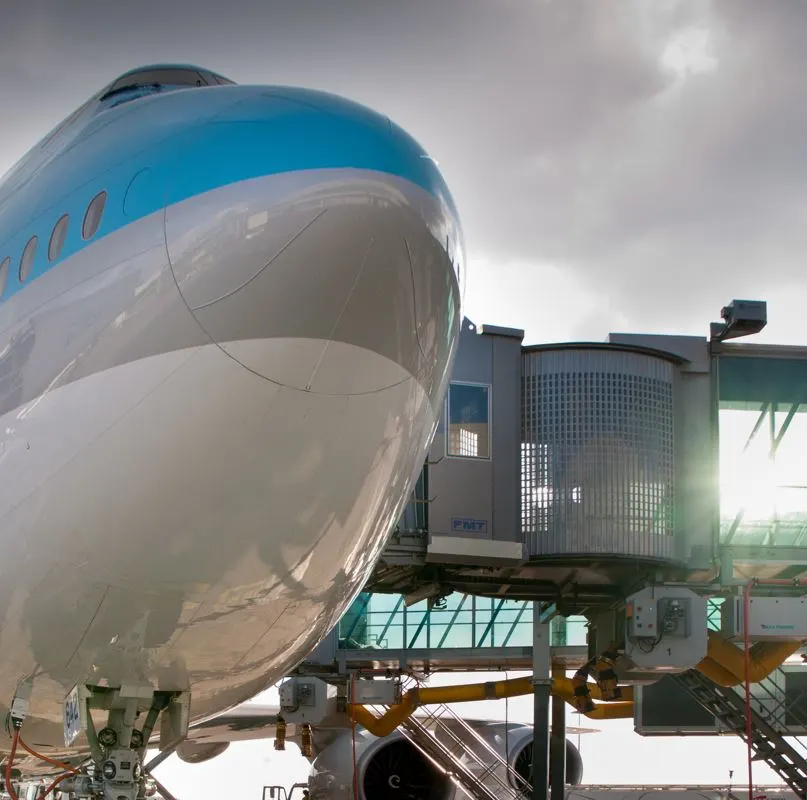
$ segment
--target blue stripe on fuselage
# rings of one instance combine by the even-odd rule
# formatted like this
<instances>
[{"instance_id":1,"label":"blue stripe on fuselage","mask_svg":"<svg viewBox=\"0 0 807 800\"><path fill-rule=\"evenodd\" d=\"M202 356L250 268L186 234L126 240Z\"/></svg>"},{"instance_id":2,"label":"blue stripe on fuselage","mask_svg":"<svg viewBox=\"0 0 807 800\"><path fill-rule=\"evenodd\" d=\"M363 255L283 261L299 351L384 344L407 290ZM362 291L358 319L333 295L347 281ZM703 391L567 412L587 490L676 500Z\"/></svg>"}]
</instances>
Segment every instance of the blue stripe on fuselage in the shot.
<instances>
[{"instance_id":1,"label":"blue stripe on fuselage","mask_svg":"<svg viewBox=\"0 0 807 800\"><path fill-rule=\"evenodd\" d=\"M92 107L76 121L78 132L68 126L16 171L6 187L0 184L0 262L8 255L13 261L3 301L59 263L100 238L162 208L216 188L252 178L298 170L352 168L382 172L404 178L443 200L456 216L452 199L433 161L413 139L386 118L356 103L315 91L283 88L233 86L174 91L95 111ZM100 229L89 243L81 238L82 221L89 202L101 190L109 194ZM66 240L58 261L47 262L48 241L56 221L66 212L71 217ZM22 251L32 235L40 237L34 267L25 285L19 283L17 272ZM136 175L147 176L136 183L136 195L123 208L127 191Z\"/></svg>"}]
</instances>

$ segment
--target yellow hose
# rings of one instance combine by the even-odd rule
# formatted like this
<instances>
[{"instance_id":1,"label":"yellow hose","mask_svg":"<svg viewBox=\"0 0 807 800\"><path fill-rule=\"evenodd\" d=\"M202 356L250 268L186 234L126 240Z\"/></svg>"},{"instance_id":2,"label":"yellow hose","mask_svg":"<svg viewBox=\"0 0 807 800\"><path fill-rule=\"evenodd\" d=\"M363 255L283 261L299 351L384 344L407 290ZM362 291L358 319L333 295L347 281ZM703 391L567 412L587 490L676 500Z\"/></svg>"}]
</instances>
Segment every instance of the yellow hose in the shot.
<instances>
[{"instance_id":1,"label":"yellow hose","mask_svg":"<svg viewBox=\"0 0 807 800\"><path fill-rule=\"evenodd\" d=\"M381 717L377 717L362 705L349 705L349 712L353 720L378 737L388 736L421 705L459 703L530 695L535 691L531 677L493 682L439 687L421 687L412 689L404 695L400 704L390 707ZM744 652L715 632L709 630L707 656L694 667L719 685L729 688L745 681ZM791 640L783 642L758 642L751 649L750 681L756 683L766 677L802 646L802 641ZM633 716L633 686L620 687L622 699L617 702L600 703L587 711L581 711L587 718L600 720L629 718ZM551 681L551 692L580 711L574 682L566 677L553 677ZM596 683L585 683L590 698L603 700L603 693Z\"/></svg>"},{"instance_id":2,"label":"yellow hose","mask_svg":"<svg viewBox=\"0 0 807 800\"><path fill-rule=\"evenodd\" d=\"M552 678L552 690L559 695L565 695L574 696L574 690L573 681L568 678L565 677L561 678ZM591 698L603 700L602 693L599 686L595 683L587 683ZM634 697L632 686L621 686L621 700L632 701Z\"/></svg>"},{"instance_id":3,"label":"yellow hose","mask_svg":"<svg viewBox=\"0 0 807 800\"><path fill-rule=\"evenodd\" d=\"M590 719L597 720L602 720L623 719L632 718L634 713L634 706L632 701L617 701L605 703L594 704L594 708L588 711L579 711L585 716ZM557 692L557 695L570 705L577 711L579 710L575 701L574 695L568 695L562 692Z\"/></svg>"},{"instance_id":4,"label":"yellow hose","mask_svg":"<svg viewBox=\"0 0 807 800\"><path fill-rule=\"evenodd\" d=\"M529 695L535 692L531 677L494 682L438 687L413 688L403 696L401 703L390 707L381 717L377 717L362 705L350 705L349 710L353 720L377 737L388 736L421 705L459 703ZM580 712L591 719L614 719L629 718L633 716L632 687L623 687L623 697L628 698L626 702L615 702L598 705L588 712ZM575 705L572 681L566 678L553 678L551 682L551 693L558 696L571 705ZM601 693L596 684L590 684L591 696L600 699Z\"/></svg>"}]
</instances>

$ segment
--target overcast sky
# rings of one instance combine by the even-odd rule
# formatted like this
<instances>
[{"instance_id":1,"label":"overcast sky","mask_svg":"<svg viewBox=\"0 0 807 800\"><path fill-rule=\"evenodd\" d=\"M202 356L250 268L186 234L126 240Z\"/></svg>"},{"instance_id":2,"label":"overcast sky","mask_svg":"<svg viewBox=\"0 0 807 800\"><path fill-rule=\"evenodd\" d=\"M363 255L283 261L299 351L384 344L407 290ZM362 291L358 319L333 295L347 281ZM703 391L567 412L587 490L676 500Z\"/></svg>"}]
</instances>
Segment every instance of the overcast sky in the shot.
<instances>
[{"instance_id":1,"label":"overcast sky","mask_svg":"<svg viewBox=\"0 0 807 800\"><path fill-rule=\"evenodd\" d=\"M722 305L736 297L769 300L768 341L807 344L802 326L807 225L807 4L802 0L561 0L169 0L28 0L0 3L0 174L68 113L120 72L155 60L199 63L241 82L305 85L341 93L386 113L417 137L438 161L459 205L465 228L469 273L465 312L476 321L526 328L529 342L584 338L600 340L611 330L705 334Z\"/></svg>"},{"instance_id":2,"label":"overcast sky","mask_svg":"<svg viewBox=\"0 0 807 800\"><path fill-rule=\"evenodd\" d=\"M603 337L611 330L705 333L722 306L736 296L769 300L767 340L802 343L800 281L807 242L807 143L804 120L807 110L807 4L800 0L669 0L604 2L576 0L268 0L99 2L95 0L29 0L0 4L0 172L42 135L113 76L138 64L161 60L196 62L220 71L238 81L305 85L338 92L385 112L419 138L439 162L459 205L464 222L470 271L466 311L476 321L525 327L530 342Z\"/></svg>"}]
</instances>

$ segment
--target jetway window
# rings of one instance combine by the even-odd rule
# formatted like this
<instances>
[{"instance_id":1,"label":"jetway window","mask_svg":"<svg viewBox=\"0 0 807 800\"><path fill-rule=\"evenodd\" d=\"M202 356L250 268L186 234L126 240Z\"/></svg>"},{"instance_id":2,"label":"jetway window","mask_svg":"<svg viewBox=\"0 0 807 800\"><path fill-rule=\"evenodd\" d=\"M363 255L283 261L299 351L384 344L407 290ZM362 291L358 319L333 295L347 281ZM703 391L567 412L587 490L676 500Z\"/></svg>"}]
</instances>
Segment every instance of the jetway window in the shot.
<instances>
[{"instance_id":1,"label":"jetway window","mask_svg":"<svg viewBox=\"0 0 807 800\"><path fill-rule=\"evenodd\" d=\"M796 358L736 357L720 356L718 360L720 507L720 538L722 544L736 546L807 547L807 463L803 457L807 441L807 360Z\"/></svg>"},{"instance_id":2,"label":"jetway window","mask_svg":"<svg viewBox=\"0 0 807 800\"><path fill-rule=\"evenodd\" d=\"M339 650L359 649L400 650L423 648L446 650L457 648L479 649L483 648L530 647L533 641L532 622L532 602L502 598L485 598L454 592L443 599L442 603L436 605L424 600L406 607L404 595L362 593L338 623ZM550 631L550 643L554 646L585 646L587 639L587 620L583 617L574 616L553 621Z\"/></svg>"},{"instance_id":3,"label":"jetway window","mask_svg":"<svg viewBox=\"0 0 807 800\"><path fill-rule=\"evenodd\" d=\"M462 383L450 383L448 398L447 455L453 457L490 459L490 387L485 385Z\"/></svg>"}]
</instances>

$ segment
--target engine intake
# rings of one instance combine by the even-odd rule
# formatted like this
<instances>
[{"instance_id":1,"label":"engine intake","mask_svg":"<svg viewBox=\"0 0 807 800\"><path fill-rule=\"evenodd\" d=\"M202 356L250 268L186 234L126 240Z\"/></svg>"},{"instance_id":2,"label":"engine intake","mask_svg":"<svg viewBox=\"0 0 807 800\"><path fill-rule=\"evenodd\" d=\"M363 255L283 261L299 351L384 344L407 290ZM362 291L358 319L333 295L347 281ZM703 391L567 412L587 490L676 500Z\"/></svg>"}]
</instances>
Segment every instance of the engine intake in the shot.
<instances>
[{"instance_id":1,"label":"engine intake","mask_svg":"<svg viewBox=\"0 0 807 800\"><path fill-rule=\"evenodd\" d=\"M443 773L413 745L405 739L400 738L386 744L375 752L363 770L362 785L365 800L449 800L453 795L453 785L449 778Z\"/></svg>"},{"instance_id":2,"label":"engine intake","mask_svg":"<svg viewBox=\"0 0 807 800\"><path fill-rule=\"evenodd\" d=\"M566 767L565 784L570 785L578 785L582 783L583 771L583 762L579 750L571 741L566 740ZM516 752L512 765L513 770L531 787L532 781L533 741L529 741ZM529 793L519 786L524 797L530 797ZM550 766L550 781L552 776L551 764Z\"/></svg>"},{"instance_id":3,"label":"engine intake","mask_svg":"<svg viewBox=\"0 0 807 800\"><path fill-rule=\"evenodd\" d=\"M361 800L455 800L455 788L450 779L400 733L396 732L379 740L363 730L357 734L356 761ZM335 738L314 760L309 780L312 797L321 797L327 800L353 800L353 758L351 733L346 732Z\"/></svg>"}]
</instances>

